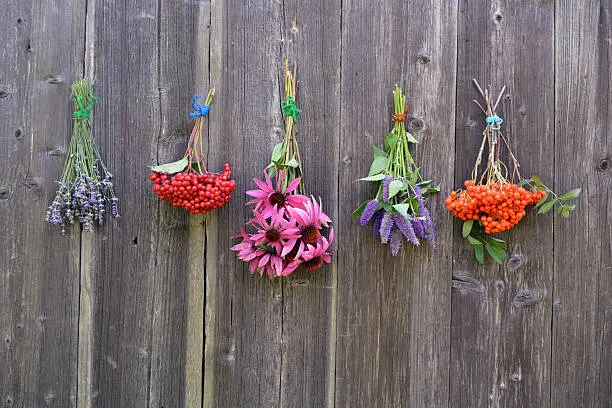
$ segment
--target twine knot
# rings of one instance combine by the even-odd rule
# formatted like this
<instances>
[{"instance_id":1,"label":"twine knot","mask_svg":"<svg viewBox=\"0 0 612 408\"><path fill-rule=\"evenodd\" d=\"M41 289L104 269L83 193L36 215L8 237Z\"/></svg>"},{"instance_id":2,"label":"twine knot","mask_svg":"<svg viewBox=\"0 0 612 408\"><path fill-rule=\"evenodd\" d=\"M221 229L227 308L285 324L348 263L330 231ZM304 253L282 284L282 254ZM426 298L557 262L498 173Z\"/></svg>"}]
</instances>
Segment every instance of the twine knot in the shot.
<instances>
[{"instance_id":1,"label":"twine knot","mask_svg":"<svg viewBox=\"0 0 612 408\"><path fill-rule=\"evenodd\" d=\"M196 118L202 116L202 117L206 117L209 113L210 105L206 104L202 105L196 101L202 96L200 94L196 94L192 99L192 104L191 102L192 107L195 111L189 114L190 119L191 118Z\"/></svg>"},{"instance_id":2,"label":"twine knot","mask_svg":"<svg viewBox=\"0 0 612 408\"><path fill-rule=\"evenodd\" d=\"M73 118L76 119L83 119L88 120L90 117L90 112L93 107L93 106L97 99L98 98L94 96L89 104L85 107L83 105L83 99L80 95L76 99L76 103L79 109L73 113Z\"/></svg>"},{"instance_id":3,"label":"twine knot","mask_svg":"<svg viewBox=\"0 0 612 408\"><path fill-rule=\"evenodd\" d=\"M287 97L286 101L282 103L282 108L284 112L287 117L292 116L295 122L296 120L297 122L297 117L301 114L301 110L297 108L296 102L292 96L287 96Z\"/></svg>"},{"instance_id":4,"label":"twine knot","mask_svg":"<svg viewBox=\"0 0 612 408\"><path fill-rule=\"evenodd\" d=\"M393 123L404 123L407 116L408 107L406 106L405 105L404 112L405 113L395 113L393 116Z\"/></svg>"},{"instance_id":5,"label":"twine knot","mask_svg":"<svg viewBox=\"0 0 612 408\"><path fill-rule=\"evenodd\" d=\"M488 116L486 119L486 123L490 124L490 129L493 130L500 130L501 128L501 124L503 123L503 119L497 115L492 115L494 116Z\"/></svg>"}]
</instances>

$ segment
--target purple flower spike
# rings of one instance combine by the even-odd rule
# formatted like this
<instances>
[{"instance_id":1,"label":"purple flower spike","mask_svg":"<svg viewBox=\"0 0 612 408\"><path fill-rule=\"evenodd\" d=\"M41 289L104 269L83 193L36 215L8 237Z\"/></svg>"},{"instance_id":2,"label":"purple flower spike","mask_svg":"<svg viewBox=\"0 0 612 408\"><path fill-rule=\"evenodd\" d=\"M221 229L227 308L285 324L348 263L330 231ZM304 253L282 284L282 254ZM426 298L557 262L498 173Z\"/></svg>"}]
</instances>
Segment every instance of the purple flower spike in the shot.
<instances>
[{"instance_id":1,"label":"purple flower spike","mask_svg":"<svg viewBox=\"0 0 612 408\"><path fill-rule=\"evenodd\" d=\"M374 215L374 225L373 234L375 235L379 235L380 233L381 225L384 214L384 211L380 211Z\"/></svg>"},{"instance_id":2,"label":"purple flower spike","mask_svg":"<svg viewBox=\"0 0 612 408\"><path fill-rule=\"evenodd\" d=\"M395 256L398 254L401 247L403 236L402 238L402 234L398 228L394 228L390 242L391 251L393 256Z\"/></svg>"},{"instance_id":3,"label":"purple flower spike","mask_svg":"<svg viewBox=\"0 0 612 408\"><path fill-rule=\"evenodd\" d=\"M391 182L392 180L393 182L393 177L389 175L386 175L382 182L383 192L383 199L385 202L389 202L389 186Z\"/></svg>"},{"instance_id":4,"label":"purple flower spike","mask_svg":"<svg viewBox=\"0 0 612 408\"><path fill-rule=\"evenodd\" d=\"M415 233L417 237L421 238L425 238L425 228L423 224L423 221L418 219L414 219L413 221L412 219L412 226Z\"/></svg>"},{"instance_id":5,"label":"purple flower spike","mask_svg":"<svg viewBox=\"0 0 612 408\"><path fill-rule=\"evenodd\" d=\"M410 242L416 246L421 245L416 235L411 222L398 213L395 213L394 218L395 224L402 235Z\"/></svg>"},{"instance_id":6,"label":"purple flower spike","mask_svg":"<svg viewBox=\"0 0 612 408\"><path fill-rule=\"evenodd\" d=\"M385 213L382 219L380 229L381 243L386 243L389 241L394 223L393 214L389 213Z\"/></svg>"},{"instance_id":7,"label":"purple flower spike","mask_svg":"<svg viewBox=\"0 0 612 408\"><path fill-rule=\"evenodd\" d=\"M373 216L379 204L378 200L374 199L370 201L366 204L366 205L361 216L360 221L361 225L364 226L369 223Z\"/></svg>"},{"instance_id":8,"label":"purple flower spike","mask_svg":"<svg viewBox=\"0 0 612 408\"><path fill-rule=\"evenodd\" d=\"M434 250L437 250L437 245L435 239L435 231L432 219L428 210L424 205L422 201L419 210L419 216L424 217L423 224L425 231L425 238L430 244Z\"/></svg>"}]
</instances>

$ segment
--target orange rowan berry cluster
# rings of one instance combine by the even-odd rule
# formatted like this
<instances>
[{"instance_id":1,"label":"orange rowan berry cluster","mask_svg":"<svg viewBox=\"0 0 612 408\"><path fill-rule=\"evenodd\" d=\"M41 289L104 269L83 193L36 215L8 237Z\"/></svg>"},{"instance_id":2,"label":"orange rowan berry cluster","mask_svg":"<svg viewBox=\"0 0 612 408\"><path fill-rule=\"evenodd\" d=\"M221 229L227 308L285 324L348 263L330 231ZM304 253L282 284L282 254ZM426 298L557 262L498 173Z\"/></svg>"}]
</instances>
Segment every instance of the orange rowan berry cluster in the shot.
<instances>
[{"instance_id":1,"label":"orange rowan berry cluster","mask_svg":"<svg viewBox=\"0 0 612 408\"><path fill-rule=\"evenodd\" d=\"M520 221L526 214L525 209L527 205L535 204L546 195L545 191L530 192L515 184L502 184L496 183L476 185L473 180L466 180L464 184L467 190L459 191L452 191L445 200L445 204L448 210L452 212L454 216L464 221L469 220L480 220L487 234L505 231L510 229Z\"/></svg>"},{"instance_id":2,"label":"orange rowan berry cluster","mask_svg":"<svg viewBox=\"0 0 612 408\"><path fill-rule=\"evenodd\" d=\"M236 182L231 179L231 172L229 164L225 163L222 174L204 173L205 174L188 173L178 173L171 175L154 171L150 178L154 182L153 191L158 195L160 199L171 202L174 207L182 207L194 214L204 214L226 204L231 198L231 193L236 190Z\"/></svg>"}]
</instances>

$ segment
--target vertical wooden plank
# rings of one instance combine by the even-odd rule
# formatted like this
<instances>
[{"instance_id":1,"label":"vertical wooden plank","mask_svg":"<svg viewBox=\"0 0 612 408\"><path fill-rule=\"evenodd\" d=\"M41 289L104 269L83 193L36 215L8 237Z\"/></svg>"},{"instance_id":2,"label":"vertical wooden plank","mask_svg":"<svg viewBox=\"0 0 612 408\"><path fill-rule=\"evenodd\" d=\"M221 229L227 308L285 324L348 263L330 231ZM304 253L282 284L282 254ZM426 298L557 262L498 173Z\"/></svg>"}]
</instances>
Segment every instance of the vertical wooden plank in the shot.
<instances>
[{"instance_id":1,"label":"vertical wooden plank","mask_svg":"<svg viewBox=\"0 0 612 408\"><path fill-rule=\"evenodd\" d=\"M102 156L115 176L115 183L122 218L117 222L110 222L83 251L85 271L92 276L95 295L93 299L94 351L94 374L92 392L87 406L149 406L150 393L153 311L155 303L155 278L168 269L168 261L156 268L156 254L167 250L168 243L161 234L161 210L154 196L150 194L146 166L157 160L157 144L161 131L161 116L159 82L159 27L158 2L150 0L145 2L95 3L95 36L93 73L97 78L96 93L99 97L95 119L94 130ZM184 236L184 221L180 220L173 232Z\"/></svg>"},{"instance_id":2,"label":"vertical wooden plank","mask_svg":"<svg viewBox=\"0 0 612 408\"><path fill-rule=\"evenodd\" d=\"M213 2L211 6L211 85L217 89L214 109L210 113L210 135L209 168L220 169L226 161L231 164L238 186L233 198L227 206L207 215L205 351L204 407L232 407L236 406L267 407L279 406L281 377L281 355L282 293L280 280L271 281L266 277L249 276L248 268L229 250L232 245L231 237L238 233L249 215L249 209L245 207L245 191L253 188L252 177L263 178L263 168L268 164L271 150L283 133L280 105L282 77L281 40L281 12L280 3L261 0L244 1L231 0L223 2Z\"/></svg>"},{"instance_id":3,"label":"vertical wooden plank","mask_svg":"<svg viewBox=\"0 0 612 408\"><path fill-rule=\"evenodd\" d=\"M94 320L95 377L91 406L186 406L186 399L200 401L201 381L188 377L195 352L187 346L198 347L197 327L188 329L189 320L202 314L203 300L193 293L189 284L202 282L204 239L202 221L190 218L187 212L160 201L152 192L148 178L150 171L146 166L175 160L182 155L193 123L188 116L191 97L196 90L195 77L200 77L197 87L207 85L207 64L200 61L201 55L207 61L207 42L200 43L202 37L206 38L208 28L200 23L207 20L209 6L201 2L184 2L179 5L161 1L137 2L125 1L120 6L97 2L95 11L96 31L94 64L101 104L95 129L104 156L115 174L122 218L120 222L110 224L92 245L93 253L87 263L90 275L95 277Z\"/></svg>"},{"instance_id":4,"label":"vertical wooden plank","mask_svg":"<svg viewBox=\"0 0 612 408\"><path fill-rule=\"evenodd\" d=\"M2 69L0 73L0 202L0 229L2 237L0 252L0 405L10 407L29 407L50 405L75 406L76 395L79 257L79 228L72 228L66 237L60 237L60 230L45 221L45 210L55 195L72 128L71 114L72 108L70 84L82 71L84 8L80 3L68 2L52 7L41 1L10 1L4 3L0 18L0 34Z\"/></svg>"},{"instance_id":5,"label":"vertical wooden plank","mask_svg":"<svg viewBox=\"0 0 612 408\"><path fill-rule=\"evenodd\" d=\"M338 217L338 166L340 123L340 87L341 3L337 0L319 2L315 7L309 3L289 0L283 2L283 22L280 34L283 40L283 54L291 62L297 62L297 76L298 82L297 103L302 111L297 125L307 193L322 198L323 208L336 224ZM312 273L300 269L283 282L282 365L280 407L316 407L333 406L335 359L335 317L333 313L336 296L336 256L332 264Z\"/></svg>"},{"instance_id":6,"label":"vertical wooden plank","mask_svg":"<svg viewBox=\"0 0 612 408\"><path fill-rule=\"evenodd\" d=\"M548 216L536 216L535 210L530 210L528 216L512 231L501 236L508 241L509 260L501 267L488 259L483 267L477 265L470 247L460 239L461 223L455 220L456 240L453 268L450 406L472 406L549 407L550 373L550 341L552 274L552 219ZM554 60L554 3L538 2L524 8L507 1L470 2L461 0L459 8L455 186L459 187L470 176L480 143L485 118L472 101L479 96L471 81L475 77L484 85L492 84L496 93L505 84L508 90L500 105L500 114L505 120L502 128L520 163L523 176L539 175L544 182L553 180Z\"/></svg>"},{"instance_id":7,"label":"vertical wooden plank","mask_svg":"<svg viewBox=\"0 0 612 408\"><path fill-rule=\"evenodd\" d=\"M342 407L365 406L445 406L448 400L448 377L450 276L452 247L450 217L442 209L442 195L429 200L430 210L435 217L439 246L437 253L426 246L420 248L406 247L396 259L391 256L389 247L381 245L372 235L371 228L360 227L357 219L349 216L353 209L373 194L371 187L354 181L367 173L371 159L371 144L380 145L390 126L393 109L392 89L397 82L407 94L410 116L408 125L422 142L415 150L416 159L426 177L436 178L446 189L452 184L456 34L457 4L443 1L423 2L417 6L398 1L381 2L345 1L342 6L341 132L340 149L338 258L337 343L335 405Z\"/></svg>"},{"instance_id":8,"label":"vertical wooden plank","mask_svg":"<svg viewBox=\"0 0 612 408\"><path fill-rule=\"evenodd\" d=\"M553 336L551 406L608 407L612 405L612 266L612 198L612 175L610 134L612 134L612 111L610 107L612 75L609 69L612 55L612 2L560 1L556 2L556 60L555 103L556 110L555 171L555 186L560 192L578 186L582 187L582 194L576 202L577 208L569 220L555 220L555 262L553 314Z\"/></svg>"}]
</instances>

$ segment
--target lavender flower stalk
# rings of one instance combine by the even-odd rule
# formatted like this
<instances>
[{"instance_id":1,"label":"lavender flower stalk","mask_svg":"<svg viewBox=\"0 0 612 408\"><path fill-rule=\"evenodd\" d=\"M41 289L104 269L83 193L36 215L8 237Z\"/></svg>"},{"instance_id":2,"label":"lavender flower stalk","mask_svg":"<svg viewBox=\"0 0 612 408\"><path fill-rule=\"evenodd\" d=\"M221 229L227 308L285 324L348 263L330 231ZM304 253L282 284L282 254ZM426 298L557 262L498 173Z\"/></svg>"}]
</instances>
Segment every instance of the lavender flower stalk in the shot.
<instances>
[{"instance_id":1,"label":"lavender flower stalk","mask_svg":"<svg viewBox=\"0 0 612 408\"><path fill-rule=\"evenodd\" d=\"M107 204L111 206L111 213L115 218L119 218L117 207L117 198L113 190L112 175L107 169L100 156L92 136L89 119L91 110L97 98L93 96L93 82L89 79L81 79L72 85L72 94L75 105L73 135L71 139L68 153L56 195L46 212L46 220L52 224L60 226L62 235L66 232L66 225L78 221L86 231L93 232L95 224L102 224Z\"/></svg>"}]
</instances>

